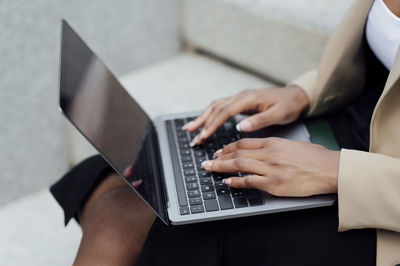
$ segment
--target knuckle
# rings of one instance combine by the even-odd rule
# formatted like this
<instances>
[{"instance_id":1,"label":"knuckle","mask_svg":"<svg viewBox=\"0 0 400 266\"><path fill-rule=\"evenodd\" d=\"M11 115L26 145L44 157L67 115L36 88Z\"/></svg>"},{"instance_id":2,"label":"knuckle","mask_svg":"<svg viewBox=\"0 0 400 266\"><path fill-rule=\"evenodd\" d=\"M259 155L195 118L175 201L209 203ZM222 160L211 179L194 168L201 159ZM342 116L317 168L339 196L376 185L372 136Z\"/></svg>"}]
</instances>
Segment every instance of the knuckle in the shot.
<instances>
[{"instance_id":1,"label":"knuckle","mask_svg":"<svg viewBox=\"0 0 400 266\"><path fill-rule=\"evenodd\" d=\"M254 183L252 179L247 176L246 176L244 177L243 178L243 182L246 187L253 187L254 185Z\"/></svg>"},{"instance_id":2,"label":"knuckle","mask_svg":"<svg viewBox=\"0 0 400 266\"><path fill-rule=\"evenodd\" d=\"M226 154L229 153L230 149L230 145L227 145L222 148L222 153Z\"/></svg>"},{"instance_id":3,"label":"knuckle","mask_svg":"<svg viewBox=\"0 0 400 266\"><path fill-rule=\"evenodd\" d=\"M240 140L236 142L236 146L239 150L240 149L244 148L247 142L247 139L240 139Z\"/></svg>"},{"instance_id":4,"label":"knuckle","mask_svg":"<svg viewBox=\"0 0 400 266\"><path fill-rule=\"evenodd\" d=\"M236 171L240 171L243 167L243 159L239 158L235 158L237 159L234 159L234 167Z\"/></svg>"},{"instance_id":5,"label":"knuckle","mask_svg":"<svg viewBox=\"0 0 400 266\"><path fill-rule=\"evenodd\" d=\"M233 152L232 157L236 159L241 157L242 153L240 150L237 150Z\"/></svg>"}]
</instances>

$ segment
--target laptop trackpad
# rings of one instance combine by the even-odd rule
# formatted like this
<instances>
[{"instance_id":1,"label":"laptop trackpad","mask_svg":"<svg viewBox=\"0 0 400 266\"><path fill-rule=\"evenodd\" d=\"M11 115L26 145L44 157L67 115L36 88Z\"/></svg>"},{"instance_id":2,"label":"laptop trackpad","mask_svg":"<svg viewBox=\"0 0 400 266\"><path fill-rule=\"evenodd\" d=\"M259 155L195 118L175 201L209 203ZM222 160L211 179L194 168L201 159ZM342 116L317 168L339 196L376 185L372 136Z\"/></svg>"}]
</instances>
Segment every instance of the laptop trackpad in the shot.
<instances>
[{"instance_id":1,"label":"laptop trackpad","mask_svg":"<svg viewBox=\"0 0 400 266\"><path fill-rule=\"evenodd\" d=\"M242 137L247 138L257 138L276 137L288 139L301 141L310 142L310 135L304 123L298 120L297 122L286 125L279 125L269 126L256 131L246 133L242 133Z\"/></svg>"}]
</instances>

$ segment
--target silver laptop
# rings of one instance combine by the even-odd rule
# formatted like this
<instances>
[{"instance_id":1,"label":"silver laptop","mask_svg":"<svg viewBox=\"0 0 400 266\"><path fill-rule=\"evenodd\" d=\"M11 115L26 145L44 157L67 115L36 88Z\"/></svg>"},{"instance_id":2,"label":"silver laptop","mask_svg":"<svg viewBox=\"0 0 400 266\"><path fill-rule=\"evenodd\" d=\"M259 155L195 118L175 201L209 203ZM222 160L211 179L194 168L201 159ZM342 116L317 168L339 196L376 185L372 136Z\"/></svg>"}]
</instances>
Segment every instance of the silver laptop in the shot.
<instances>
[{"instance_id":1,"label":"silver laptop","mask_svg":"<svg viewBox=\"0 0 400 266\"><path fill-rule=\"evenodd\" d=\"M59 105L61 110L67 118L76 128L97 150L111 166L166 224L184 224L310 208L332 205L336 199L336 195L324 195L301 198L276 197L255 189L237 189L229 188L221 182L223 178L235 175L243 176L247 173L218 173L205 171L200 164L204 160L212 158L214 152L224 145L244 137L262 137L275 136L306 141L310 141L306 127L301 123L271 127L246 135L236 131L235 126L240 117L235 117L225 122L205 144L191 149L189 143L197 132L189 133L180 129L184 124L197 116L199 112L164 115L152 121L139 105L122 86L115 77L67 23L63 20L60 72L60 94ZM154 101L159 100L155 90Z\"/></svg>"}]
</instances>

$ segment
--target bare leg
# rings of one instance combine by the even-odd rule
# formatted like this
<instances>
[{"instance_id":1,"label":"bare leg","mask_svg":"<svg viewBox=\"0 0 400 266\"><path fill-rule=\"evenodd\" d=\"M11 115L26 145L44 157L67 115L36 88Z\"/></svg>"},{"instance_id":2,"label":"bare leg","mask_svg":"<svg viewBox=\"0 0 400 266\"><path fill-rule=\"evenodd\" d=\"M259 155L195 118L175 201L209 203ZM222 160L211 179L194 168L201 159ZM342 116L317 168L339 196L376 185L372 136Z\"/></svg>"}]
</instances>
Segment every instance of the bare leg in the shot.
<instances>
[{"instance_id":1,"label":"bare leg","mask_svg":"<svg viewBox=\"0 0 400 266\"><path fill-rule=\"evenodd\" d=\"M82 211L81 219L81 226L83 231L83 235L76 259L73 265L134 265L139 255L148 233L155 219L155 215L143 202L121 179L117 174L110 174L96 188L88 199Z\"/></svg>"}]
</instances>

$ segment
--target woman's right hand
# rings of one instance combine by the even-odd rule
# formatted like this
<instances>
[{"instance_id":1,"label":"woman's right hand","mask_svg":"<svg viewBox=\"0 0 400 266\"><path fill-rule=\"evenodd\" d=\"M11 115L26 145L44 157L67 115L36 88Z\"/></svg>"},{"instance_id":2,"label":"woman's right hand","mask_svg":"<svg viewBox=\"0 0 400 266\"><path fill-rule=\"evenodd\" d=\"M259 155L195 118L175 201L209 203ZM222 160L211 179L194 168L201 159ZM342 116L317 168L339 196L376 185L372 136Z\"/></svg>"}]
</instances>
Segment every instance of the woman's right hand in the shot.
<instances>
[{"instance_id":1,"label":"woman's right hand","mask_svg":"<svg viewBox=\"0 0 400 266\"><path fill-rule=\"evenodd\" d=\"M271 125L278 124L282 125L292 122L298 118L302 112L306 110L309 106L309 99L304 90L296 85L290 85L282 88L263 89L245 90L233 96L219 99L214 101L194 120L184 125L183 129L192 132L202 127L201 131L192 141L191 146L200 144L210 136L228 119L240 113L252 115L238 123L237 128L239 131L246 132L253 131Z\"/></svg>"}]
</instances>

